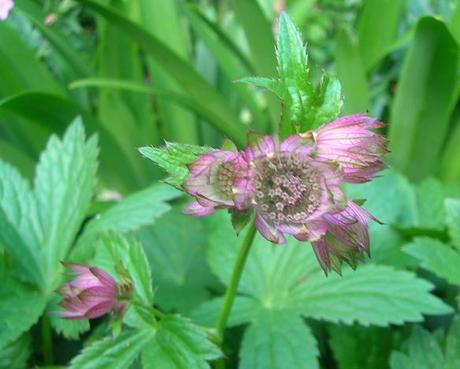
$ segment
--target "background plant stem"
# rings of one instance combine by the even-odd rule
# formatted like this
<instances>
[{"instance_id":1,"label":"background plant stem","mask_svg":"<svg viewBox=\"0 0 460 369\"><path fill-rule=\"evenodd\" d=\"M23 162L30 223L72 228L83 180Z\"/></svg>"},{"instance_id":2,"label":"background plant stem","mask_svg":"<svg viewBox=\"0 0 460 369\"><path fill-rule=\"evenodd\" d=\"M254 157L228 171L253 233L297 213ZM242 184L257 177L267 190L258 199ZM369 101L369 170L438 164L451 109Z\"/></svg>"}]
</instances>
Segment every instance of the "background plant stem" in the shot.
<instances>
[{"instance_id":1,"label":"background plant stem","mask_svg":"<svg viewBox=\"0 0 460 369\"><path fill-rule=\"evenodd\" d=\"M45 366L49 366L53 365L54 359L53 348L52 337L52 333L51 329L48 315L44 314L41 322L42 336L42 347L44 362Z\"/></svg>"}]
</instances>

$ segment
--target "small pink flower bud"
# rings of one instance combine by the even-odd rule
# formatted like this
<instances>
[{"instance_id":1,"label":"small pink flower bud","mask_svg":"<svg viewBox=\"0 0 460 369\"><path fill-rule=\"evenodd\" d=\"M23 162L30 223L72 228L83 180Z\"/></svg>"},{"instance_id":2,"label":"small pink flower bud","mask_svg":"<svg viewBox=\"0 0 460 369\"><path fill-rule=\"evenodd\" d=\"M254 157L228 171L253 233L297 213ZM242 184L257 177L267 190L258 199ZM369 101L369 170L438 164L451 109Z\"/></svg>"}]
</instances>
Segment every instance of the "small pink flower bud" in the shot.
<instances>
[{"instance_id":1,"label":"small pink flower bud","mask_svg":"<svg viewBox=\"0 0 460 369\"><path fill-rule=\"evenodd\" d=\"M0 0L0 20L5 20L8 16L10 11L14 6L13 0Z\"/></svg>"},{"instance_id":2,"label":"small pink flower bud","mask_svg":"<svg viewBox=\"0 0 460 369\"><path fill-rule=\"evenodd\" d=\"M99 317L112 311L119 311L123 310L124 304L119 302L117 298L118 290L116 282L109 274L98 268L82 264L70 263L65 264L76 277L72 280L62 286L60 292L63 298L59 305L66 310L59 312L60 317L71 319L91 319Z\"/></svg>"}]
</instances>

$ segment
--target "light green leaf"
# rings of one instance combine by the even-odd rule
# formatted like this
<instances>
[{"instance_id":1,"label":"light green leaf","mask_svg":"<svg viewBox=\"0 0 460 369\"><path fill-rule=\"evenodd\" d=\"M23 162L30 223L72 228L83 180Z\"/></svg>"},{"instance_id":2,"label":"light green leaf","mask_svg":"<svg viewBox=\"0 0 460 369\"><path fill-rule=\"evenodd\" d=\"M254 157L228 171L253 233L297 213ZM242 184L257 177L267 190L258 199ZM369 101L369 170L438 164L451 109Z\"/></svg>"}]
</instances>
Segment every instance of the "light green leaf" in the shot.
<instances>
[{"instance_id":1,"label":"light green leaf","mask_svg":"<svg viewBox=\"0 0 460 369\"><path fill-rule=\"evenodd\" d=\"M241 296L236 296L235 300L234 300L227 325L227 327L231 327L241 325L256 320L263 308L259 301L251 297ZM214 327L223 303L223 298L215 298L205 302L192 311L191 316L195 321L205 326Z\"/></svg>"},{"instance_id":2,"label":"light green leaf","mask_svg":"<svg viewBox=\"0 0 460 369\"><path fill-rule=\"evenodd\" d=\"M423 321L423 314L449 314L453 309L428 292L434 288L429 282L418 278L412 273L404 271L400 271L384 266L368 265L359 267L355 272L349 269L344 272L343 277L332 275L327 278L321 275L307 279L306 283L300 284L291 294L287 304L290 308L306 317L350 324L355 321L364 325L372 325L385 326L389 324L401 324L406 321Z\"/></svg>"},{"instance_id":3,"label":"light green leaf","mask_svg":"<svg viewBox=\"0 0 460 369\"><path fill-rule=\"evenodd\" d=\"M193 163L202 154L211 150L211 148L185 144L167 142L165 146L160 148L152 147L142 147L138 150L142 155L154 162L171 176L167 178L166 182L176 187L180 187L189 174L189 171L186 165Z\"/></svg>"},{"instance_id":4,"label":"light green leaf","mask_svg":"<svg viewBox=\"0 0 460 369\"><path fill-rule=\"evenodd\" d=\"M19 282L9 278L0 285L0 347L2 347L18 338L25 332L29 330L32 325L36 323L43 312L46 302L45 296L39 291L31 288Z\"/></svg>"},{"instance_id":5,"label":"light green leaf","mask_svg":"<svg viewBox=\"0 0 460 369\"><path fill-rule=\"evenodd\" d=\"M395 40L402 13L406 4L404 0L367 0L360 15L358 27L359 43L359 51L364 64L367 71L369 71L380 61L381 57L385 55L385 51L392 45Z\"/></svg>"},{"instance_id":6,"label":"light green leaf","mask_svg":"<svg viewBox=\"0 0 460 369\"><path fill-rule=\"evenodd\" d=\"M53 135L50 139L46 149L41 155L36 174L34 192L36 198L40 222L43 228L43 237L42 242L44 253L44 267L46 269L47 287L54 290L55 286L59 262L65 258L80 227L90 203L94 190L98 150L95 136L86 142L82 121L78 118L68 129L62 140Z\"/></svg>"},{"instance_id":7,"label":"light green leaf","mask_svg":"<svg viewBox=\"0 0 460 369\"><path fill-rule=\"evenodd\" d=\"M153 303L153 295L151 274L150 270L150 266L144 252L142 244L137 241L132 237L125 237L119 234L111 233L101 237L96 247L96 255L93 263L108 272L120 282L123 276L119 275L117 271L117 266L123 266L126 270L133 281L135 294L147 307Z\"/></svg>"},{"instance_id":8,"label":"light green leaf","mask_svg":"<svg viewBox=\"0 0 460 369\"><path fill-rule=\"evenodd\" d=\"M143 28L130 21L119 12L113 10L105 6L89 0L85 0L84 3L120 30L137 42L142 49L153 56L158 63L177 81L182 88L187 90L195 104L208 107L217 118L212 121L216 128L220 130L230 138L240 145L244 144L244 127L234 116L230 110L227 103L222 96L203 79L188 63L178 56L167 46Z\"/></svg>"},{"instance_id":9,"label":"light green leaf","mask_svg":"<svg viewBox=\"0 0 460 369\"><path fill-rule=\"evenodd\" d=\"M319 354L315 338L309 329L300 318L293 316L274 310L269 310L262 313L255 322L251 324L244 334L240 354L240 362L239 369L290 369L294 368L299 369L314 369L319 367L317 358Z\"/></svg>"},{"instance_id":10,"label":"light green leaf","mask_svg":"<svg viewBox=\"0 0 460 369\"><path fill-rule=\"evenodd\" d=\"M186 216L182 212L183 204L179 204L171 211L160 218L153 226L142 229L139 236L145 246L145 251L152 267L152 273L154 278L156 289L155 301L161 308L186 313L210 297L209 288L215 285L214 279L205 260L204 246L206 242L206 229L204 225L205 220Z\"/></svg>"},{"instance_id":11,"label":"light green leaf","mask_svg":"<svg viewBox=\"0 0 460 369\"><path fill-rule=\"evenodd\" d=\"M459 46L450 33L443 21L430 17L424 17L419 20L413 42L405 58L401 71L395 98L392 106L389 120L391 123L389 132L391 156L391 162L412 180L419 180L437 172L449 127L450 117L454 104L457 88Z\"/></svg>"},{"instance_id":12,"label":"light green leaf","mask_svg":"<svg viewBox=\"0 0 460 369\"><path fill-rule=\"evenodd\" d=\"M115 338L109 337L93 343L87 347L77 356L72 360L69 369L124 369L129 368L130 364L134 361L143 349L155 335L154 329L137 330L125 331Z\"/></svg>"},{"instance_id":13,"label":"light green leaf","mask_svg":"<svg viewBox=\"0 0 460 369\"><path fill-rule=\"evenodd\" d=\"M460 254L459 252L437 240L424 237L426 238L416 238L413 243L411 243L404 247L404 251L406 252L420 261L422 267L432 272L451 283L456 285L460 285L460 271L459 267L460 263Z\"/></svg>"},{"instance_id":14,"label":"light green leaf","mask_svg":"<svg viewBox=\"0 0 460 369\"><path fill-rule=\"evenodd\" d=\"M41 255L39 247L42 231L38 218L38 212L36 203L29 185L16 169L4 162L0 161L0 243L13 258L16 268L15 272L19 272L19 276L37 285L41 285L44 279L44 277L41 267Z\"/></svg>"},{"instance_id":15,"label":"light green leaf","mask_svg":"<svg viewBox=\"0 0 460 369\"><path fill-rule=\"evenodd\" d=\"M330 339L329 341L339 369L353 369L357 368L364 369L387 369L389 356L393 347L393 336L390 328L370 327L364 327L357 325L352 326L332 325L329 328ZM366 346L365 350L361 349Z\"/></svg>"},{"instance_id":16,"label":"light green leaf","mask_svg":"<svg viewBox=\"0 0 460 369\"><path fill-rule=\"evenodd\" d=\"M444 363L443 353L440 346L435 337L421 327L415 326L409 339L406 343L406 348L404 353L400 352L393 352L390 362L391 369L411 369L415 368L420 369L436 369L443 368L443 361Z\"/></svg>"},{"instance_id":17,"label":"light green leaf","mask_svg":"<svg viewBox=\"0 0 460 369\"><path fill-rule=\"evenodd\" d=\"M445 227L444 195L443 188L441 182L433 178L427 178L420 182L415 189L417 204L417 219L414 220L414 226L419 228L439 230L439 231L443 231Z\"/></svg>"},{"instance_id":18,"label":"light green leaf","mask_svg":"<svg viewBox=\"0 0 460 369\"><path fill-rule=\"evenodd\" d=\"M453 244L460 250L460 200L456 199L445 199L446 220L448 225L449 234Z\"/></svg>"},{"instance_id":19,"label":"light green leaf","mask_svg":"<svg viewBox=\"0 0 460 369\"><path fill-rule=\"evenodd\" d=\"M24 335L15 341L6 346L7 347L0 348L0 368L17 369L26 369L28 360L31 353L31 339L28 334L24 334Z\"/></svg>"},{"instance_id":20,"label":"light green leaf","mask_svg":"<svg viewBox=\"0 0 460 369\"><path fill-rule=\"evenodd\" d=\"M371 108L368 84L365 69L359 53L358 46L347 31L343 30L338 36L336 54L336 65L337 75L343 87L344 101L344 114L359 113L367 112Z\"/></svg>"},{"instance_id":21,"label":"light green leaf","mask_svg":"<svg viewBox=\"0 0 460 369\"><path fill-rule=\"evenodd\" d=\"M157 219L170 210L171 208L167 201L178 197L182 194L172 187L162 184L155 184L145 189L132 194L94 218L87 226L79 243L84 243L89 242L99 233L110 231L115 231L123 233L137 230L142 227L153 223Z\"/></svg>"},{"instance_id":22,"label":"light green leaf","mask_svg":"<svg viewBox=\"0 0 460 369\"><path fill-rule=\"evenodd\" d=\"M459 351L460 343L460 318L457 314L453 319L449 330L446 338L445 355L445 365L444 369L456 369L460 367L460 349Z\"/></svg>"},{"instance_id":23,"label":"light green leaf","mask_svg":"<svg viewBox=\"0 0 460 369\"><path fill-rule=\"evenodd\" d=\"M221 353L218 347L210 341L205 330L197 326L187 319L179 316L168 316L161 321L159 328L154 338L145 349L142 354L142 360L144 369L209 369L210 367L207 361L214 360L220 357Z\"/></svg>"}]
</instances>

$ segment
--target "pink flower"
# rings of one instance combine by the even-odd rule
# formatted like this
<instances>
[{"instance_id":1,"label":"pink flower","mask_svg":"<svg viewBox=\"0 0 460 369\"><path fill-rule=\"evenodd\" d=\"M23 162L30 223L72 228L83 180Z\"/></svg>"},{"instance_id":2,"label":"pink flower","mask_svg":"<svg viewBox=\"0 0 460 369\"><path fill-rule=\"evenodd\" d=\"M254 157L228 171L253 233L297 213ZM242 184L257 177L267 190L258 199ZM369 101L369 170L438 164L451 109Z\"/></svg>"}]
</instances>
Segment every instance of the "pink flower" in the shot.
<instances>
[{"instance_id":1,"label":"pink flower","mask_svg":"<svg viewBox=\"0 0 460 369\"><path fill-rule=\"evenodd\" d=\"M235 208L239 210L245 210L250 204L250 200L248 188L250 184L248 173L248 164L240 154L232 151L214 150L200 156L197 161L190 166L190 175L186 180L183 185L186 192L195 197L196 201L190 204L184 211L187 214L198 216L205 216L213 213L220 208Z\"/></svg>"},{"instance_id":2,"label":"pink flower","mask_svg":"<svg viewBox=\"0 0 460 369\"><path fill-rule=\"evenodd\" d=\"M343 117L324 125L317 130L308 132L302 136L305 138L312 138L315 148L314 156L316 160L323 162L336 163L343 169L344 175L343 174L344 181L351 183L359 183L366 182L372 179L377 172L381 170L384 164L382 158L387 152L385 138L370 129L381 128L384 124L364 115L357 114Z\"/></svg>"},{"instance_id":3,"label":"pink flower","mask_svg":"<svg viewBox=\"0 0 460 369\"><path fill-rule=\"evenodd\" d=\"M0 0L0 20L4 20L7 18L10 11L14 6L13 0Z\"/></svg>"},{"instance_id":4,"label":"pink flower","mask_svg":"<svg viewBox=\"0 0 460 369\"><path fill-rule=\"evenodd\" d=\"M275 243L285 243L285 234L289 234L299 240L312 242L317 258L325 271L333 269L340 272L340 261L344 260L354 267L359 257L364 253L369 253L368 219L376 220L363 209L347 199L340 187L341 183L349 180L350 174L357 175L358 171L347 171L345 166L332 160L325 160L325 153L319 159L318 148L314 142L310 144L303 134L290 136L280 144L271 137L265 135L254 145L247 148L244 154L246 160L254 170L252 178L255 191L252 202L256 213L256 226L260 233L268 240Z\"/></svg>"},{"instance_id":5,"label":"pink flower","mask_svg":"<svg viewBox=\"0 0 460 369\"><path fill-rule=\"evenodd\" d=\"M355 267L358 259L365 253L369 254L368 220L377 220L358 205L347 199L340 186L343 182L358 183L370 181L383 166L383 157L386 152L385 139L371 130L381 127L382 123L362 115L351 115L336 120L321 127L317 130L290 136L281 143L269 136L263 136L240 153L217 150L202 155L190 168L191 174L184 184L186 191L197 199L185 210L188 214L202 216L211 214L221 207L243 211L251 207L255 212L256 229L269 241L280 244L286 241L285 234L293 235L297 240L311 242L320 264L325 271L333 269L340 272L340 264L342 260Z\"/></svg>"},{"instance_id":6,"label":"pink flower","mask_svg":"<svg viewBox=\"0 0 460 369\"><path fill-rule=\"evenodd\" d=\"M61 317L69 319L91 319L99 317L112 311L120 311L124 309L124 305L117 300L118 289L116 283L112 277L101 269L81 264L71 263L67 263L66 265L76 277L76 278L63 285L60 291L63 298L59 305L66 310L58 313Z\"/></svg>"}]
</instances>

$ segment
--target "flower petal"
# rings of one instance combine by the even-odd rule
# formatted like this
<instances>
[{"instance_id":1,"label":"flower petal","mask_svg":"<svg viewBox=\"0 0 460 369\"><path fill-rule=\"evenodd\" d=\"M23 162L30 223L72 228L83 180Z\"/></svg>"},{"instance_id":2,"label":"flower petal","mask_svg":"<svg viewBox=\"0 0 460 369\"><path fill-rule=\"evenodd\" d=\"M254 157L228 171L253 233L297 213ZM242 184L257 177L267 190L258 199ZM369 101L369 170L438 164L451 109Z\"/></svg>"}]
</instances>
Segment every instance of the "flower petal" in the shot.
<instances>
[{"instance_id":1,"label":"flower petal","mask_svg":"<svg viewBox=\"0 0 460 369\"><path fill-rule=\"evenodd\" d=\"M256 226L257 230L261 233L262 236L271 242L279 244L284 244L286 241L284 235L273 226L266 222L264 218L259 214L257 214L256 219Z\"/></svg>"},{"instance_id":2,"label":"flower petal","mask_svg":"<svg viewBox=\"0 0 460 369\"><path fill-rule=\"evenodd\" d=\"M195 202L190 203L183 211L184 214L201 217L202 216L207 216L212 214L218 210L214 207L209 207L203 206L197 201L193 201Z\"/></svg>"}]
</instances>

